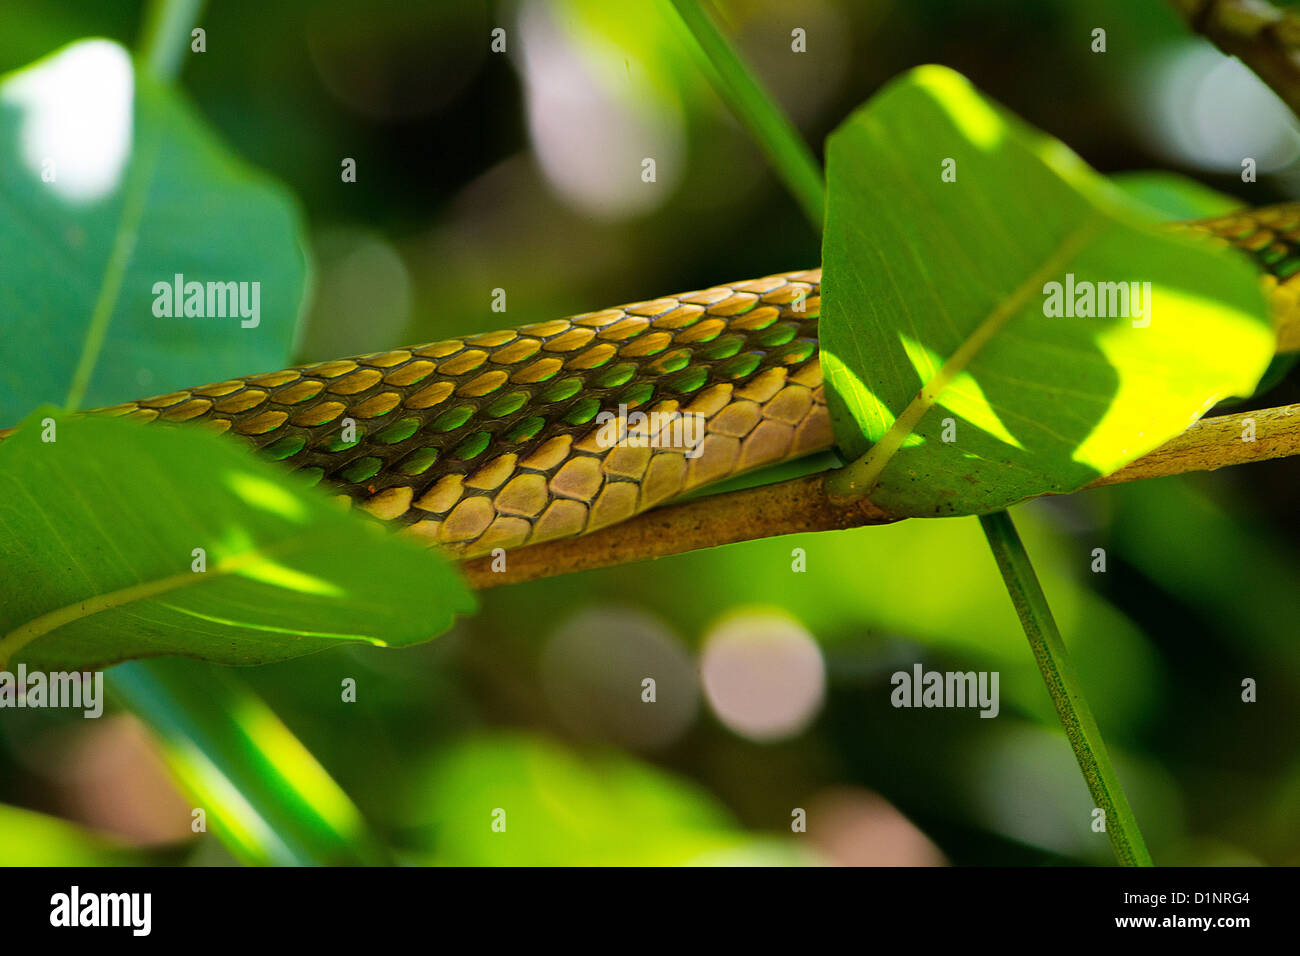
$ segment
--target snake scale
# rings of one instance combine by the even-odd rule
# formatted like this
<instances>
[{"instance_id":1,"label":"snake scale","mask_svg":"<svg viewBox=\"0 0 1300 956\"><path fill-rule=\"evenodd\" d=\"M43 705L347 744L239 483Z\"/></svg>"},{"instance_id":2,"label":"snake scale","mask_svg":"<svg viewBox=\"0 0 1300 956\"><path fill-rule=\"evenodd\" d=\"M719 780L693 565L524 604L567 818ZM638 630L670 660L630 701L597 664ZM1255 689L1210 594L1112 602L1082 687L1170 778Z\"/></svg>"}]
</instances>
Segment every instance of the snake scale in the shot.
<instances>
[{"instance_id":1,"label":"snake scale","mask_svg":"<svg viewBox=\"0 0 1300 956\"><path fill-rule=\"evenodd\" d=\"M820 269L780 274L504 330L232 379L89 412L147 422L194 424L238 436L269 457L343 494L372 515L402 525L402 531L465 558L604 528L698 488L749 470L829 448L833 439L818 356ZM1288 204L1174 225L1244 249L1256 261L1276 314L1291 314L1300 300L1300 204ZM702 426L702 439L694 449L658 438L687 416ZM647 412L647 422L621 418L617 443L601 428L602 413Z\"/></svg>"},{"instance_id":2,"label":"snake scale","mask_svg":"<svg viewBox=\"0 0 1300 956\"><path fill-rule=\"evenodd\" d=\"M465 557L595 530L731 474L828 447L832 438L817 356L818 271L783 275L498 331L225 381L95 411L136 420L196 424L243 437L266 455L335 488L374 516L404 525L404 531ZM686 447L656 446L658 432L683 415L699 416L706 429L698 454L688 458ZM634 418L618 444L601 441L600 412L621 408L655 414L635 437Z\"/></svg>"}]
</instances>

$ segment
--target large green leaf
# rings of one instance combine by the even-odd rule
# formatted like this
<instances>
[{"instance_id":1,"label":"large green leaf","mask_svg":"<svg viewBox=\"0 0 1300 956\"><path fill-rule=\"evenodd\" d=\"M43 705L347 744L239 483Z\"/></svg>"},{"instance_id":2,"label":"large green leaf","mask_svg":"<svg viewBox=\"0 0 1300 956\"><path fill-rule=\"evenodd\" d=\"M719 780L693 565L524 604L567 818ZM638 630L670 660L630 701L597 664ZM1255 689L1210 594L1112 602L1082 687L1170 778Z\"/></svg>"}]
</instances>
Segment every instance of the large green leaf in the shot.
<instances>
[{"instance_id":1,"label":"large green leaf","mask_svg":"<svg viewBox=\"0 0 1300 956\"><path fill-rule=\"evenodd\" d=\"M828 143L828 215L823 257L822 350L838 442L850 457L865 456L833 479L836 492L869 495L876 504L899 517L991 512L1036 494L1071 491L1121 467L1182 431L1223 395L1249 393L1272 356L1274 336L1255 272L1238 256L1153 228L1150 207L1129 199L1063 146L985 101L962 76L941 67L922 67L892 84L835 131ZM1065 283L1150 283L1150 309L1098 317L1049 316L1048 283ZM948 159L956 181L941 176Z\"/></svg>"},{"instance_id":2,"label":"large green leaf","mask_svg":"<svg viewBox=\"0 0 1300 956\"><path fill-rule=\"evenodd\" d=\"M453 569L439 557L367 519L343 511L296 476L255 459L228 440L196 430L172 429L112 419L74 418L58 421L55 441L45 442L42 425L33 419L0 446L0 668L8 658L50 668L72 669L164 654L178 654L233 664L252 664L294 657L344 643L406 645L431 638L449 626L455 613L474 611L475 601ZM195 549L203 549L205 571L195 571Z\"/></svg>"},{"instance_id":3,"label":"large green leaf","mask_svg":"<svg viewBox=\"0 0 1300 956\"><path fill-rule=\"evenodd\" d=\"M134 71L128 52L106 40L77 42L0 81L0 328L13 349L0 364L0 424L11 424L43 401L95 407L285 365L304 291L306 264L300 217L288 193L229 154L175 92ZM156 317L154 284L173 283L178 273L188 282L245 282L251 314L253 282L258 283L258 325L239 317Z\"/></svg>"}]
</instances>

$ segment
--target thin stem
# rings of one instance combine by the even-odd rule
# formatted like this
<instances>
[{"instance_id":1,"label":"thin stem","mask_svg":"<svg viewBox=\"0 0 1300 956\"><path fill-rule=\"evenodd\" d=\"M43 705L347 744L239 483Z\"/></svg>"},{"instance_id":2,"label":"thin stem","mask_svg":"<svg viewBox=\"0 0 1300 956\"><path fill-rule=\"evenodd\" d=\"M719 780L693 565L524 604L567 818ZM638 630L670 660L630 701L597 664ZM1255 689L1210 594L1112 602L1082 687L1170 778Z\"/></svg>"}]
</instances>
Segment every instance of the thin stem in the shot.
<instances>
[{"instance_id":1,"label":"thin stem","mask_svg":"<svg viewBox=\"0 0 1300 956\"><path fill-rule=\"evenodd\" d=\"M1103 810L1107 834L1119 864L1130 866L1151 866L1152 861L1133 814L1111 762L1099 730L1036 575L1009 514L1005 510L979 519L1024 629L1039 668L1096 806Z\"/></svg>"},{"instance_id":2,"label":"thin stem","mask_svg":"<svg viewBox=\"0 0 1300 956\"><path fill-rule=\"evenodd\" d=\"M699 52L706 71L716 91L757 142L790 192L799 203L817 234L821 235L824 217L825 189L820 165L799 133L767 91L763 89L698 0L672 0L672 4L695 40L694 48Z\"/></svg>"},{"instance_id":3,"label":"thin stem","mask_svg":"<svg viewBox=\"0 0 1300 956\"><path fill-rule=\"evenodd\" d=\"M148 8L139 43L139 62L155 79L165 83L173 82L179 74L182 62L182 56L190 44L191 31L201 15L206 0L153 0Z\"/></svg>"}]
</instances>

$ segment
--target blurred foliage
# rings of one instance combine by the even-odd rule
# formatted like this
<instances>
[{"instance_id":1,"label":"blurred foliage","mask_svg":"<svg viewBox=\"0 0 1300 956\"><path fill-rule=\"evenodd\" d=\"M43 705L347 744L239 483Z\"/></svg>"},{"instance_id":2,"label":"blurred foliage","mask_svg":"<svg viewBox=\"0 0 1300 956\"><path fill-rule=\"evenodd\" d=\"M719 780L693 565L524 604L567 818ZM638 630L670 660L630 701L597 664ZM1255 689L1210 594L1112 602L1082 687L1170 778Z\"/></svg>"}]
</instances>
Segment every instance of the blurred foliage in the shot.
<instances>
[{"instance_id":1,"label":"blurred foliage","mask_svg":"<svg viewBox=\"0 0 1300 956\"><path fill-rule=\"evenodd\" d=\"M208 825L240 862L267 865L349 865L387 862L387 853L373 840L353 803L315 759L262 701L242 687L227 671L202 663L174 658L146 663L132 662L110 671L110 686L157 735L163 756L202 813L205 832Z\"/></svg>"},{"instance_id":2,"label":"blurred foliage","mask_svg":"<svg viewBox=\"0 0 1300 956\"><path fill-rule=\"evenodd\" d=\"M954 864L1107 862L1105 839L1088 831L1087 796L974 519L952 519L764 541L483 593L483 612L435 642L400 651L348 647L240 672L346 792L378 835L411 862L675 861L717 858L860 860L846 823L831 832L817 810L834 793L879 794ZM818 239L686 56L672 21L658 5L540 0L517 4L289 0L278 4L212 3L204 19L209 52L186 58L181 88L237 155L285 183L306 210L317 281L298 356L309 361L493 328L491 289L507 288L511 325L818 262ZM1300 863L1300 666L1294 600L1300 520L1294 460L1024 504L1015 514L1157 863ZM1013 0L961 5L945 0L724 0L721 21L813 146L885 81L917 63L944 63L1105 172L1173 168L1253 205L1297 195L1295 169L1284 165L1254 183L1165 148L1150 133L1169 101L1150 95L1159 56L1197 49L1163 0ZM577 686L553 647L583 613L600 612L608 654L586 661L581 675L663 673L661 701L684 689L717 622L738 609L776 605L799 620L823 647L827 697L815 722L793 738L759 744L726 727L705 700L683 705L681 724L648 741L623 739L597 694L581 712L555 705ZM56 755L89 724L41 712L0 714L0 802L77 817L67 794L86 784ZM135 42L141 5L123 0L7 0L0 70L13 70L83 36ZM995 721L961 710L896 710L889 705L890 673L919 661L929 670L1000 670L1003 711ZM651 196L581 192L601 160L653 141L663 187ZM571 90L581 116L558 134L529 109ZM189 843L191 863L228 861L205 836ZM1290 379L1256 400L1261 407L1300 399ZM66 842L69 860L101 861L93 842ZM507 55L490 53L488 32L498 24L510 31ZM0 846L16 838L29 819L0 818ZM517 806L504 835L490 831L492 809ZM789 55L790 30L808 29L808 54ZM810 809L808 834L790 834L792 808ZM1242 677L1260 681L1259 704L1240 703ZM358 159L358 183L339 183L341 158ZM357 703L338 704L341 680L358 680ZM1107 53L1090 52L1091 30L1107 29ZM792 548L805 548L808 571L792 573ZM1096 547L1108 552L1106 573L1089 572ZM144 842L124 821L94 824Z\"/></svg>"},{"instance_id":3,"label":"blurred foliage","mask_svg":"<svg viewBox=\"0 0 1300 956\"><path fill-rule=\"evenodd\" d=\"M0 844L0 866L136 866L174 864L181 861L186 848L143 850L98 835L88 830L47 815L0 804L0 833L5 837Z\"/></svg>"},{"instance_id":4,"label":"blurred foliage","mask_svg":"<svg viewBox=\"0 0 1300 956\"><path fill-rule=\"evenodd\" d=\"M410 822L421 826L432 852L431 862L443 865L650 865L778 863L812 862L793 847L745 836L713 798L698 787L612 753L578 757L545 740L516 734L468 739L439 754L429 771L415 774Z\"/></svg>"}]
</instances>

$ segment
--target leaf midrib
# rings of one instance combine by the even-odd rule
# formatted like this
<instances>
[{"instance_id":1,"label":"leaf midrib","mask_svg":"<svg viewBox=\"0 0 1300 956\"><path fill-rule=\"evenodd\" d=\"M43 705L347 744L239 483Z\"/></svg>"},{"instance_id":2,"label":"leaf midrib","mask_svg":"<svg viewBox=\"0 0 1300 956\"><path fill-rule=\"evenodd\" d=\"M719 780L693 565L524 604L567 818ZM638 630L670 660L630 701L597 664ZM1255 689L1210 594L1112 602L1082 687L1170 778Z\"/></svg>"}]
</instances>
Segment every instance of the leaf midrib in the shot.
<instances>
[{"instance_id":1,"label":"leaf midrib","mask_svg":"<svg viewBox=\"0 0 1300 956\"><path fill-rule=\"evenodd\" d=\"M869 497L884 470L925 415L957 376L968 368L980 352L1023 307L1031 294L1051 276L1058 273L1085 248L1103 224L1105 218L1095 210L1066 236L1052 253L979 323L901 412L883 436L861 457L828 480L828 490L838 497Z\"/></svg>"},{"instance_id":2,"label":"leaf midrib","mask_svg":"<svg viewBox=\"0 0 1300 956\"><path fill-rule=\"evenodd\" d=\"M70 411L78 410L88 388L120 296L122 286L133 256L144 216L157 158L161 150L161 134L147 138L142 136L133 143L133 154L126 180L122 210L88 325L82 340L82 347L65 402L65 408ZM133 128L133 140L138 130ZM133 124L139 117L133 116Z\"/></svg>"},{"instance_id":3,"label":"leaf midrib","mask_svg":"<svg viewBox=\"0 0 1300 956\"><path fill-rule=\"evenodd\" d=\"M17 652L35 640L66 625L94 614L146 600L184 587L198 585L225 577L271 559L272 555L295 550L306 545L304 539L270 547L255 548L222 560L205 572L190 571L138 583L112 591L99 593L32 618L0 637L0 669L4 669Z\"/></svg>"}]
</instances>

